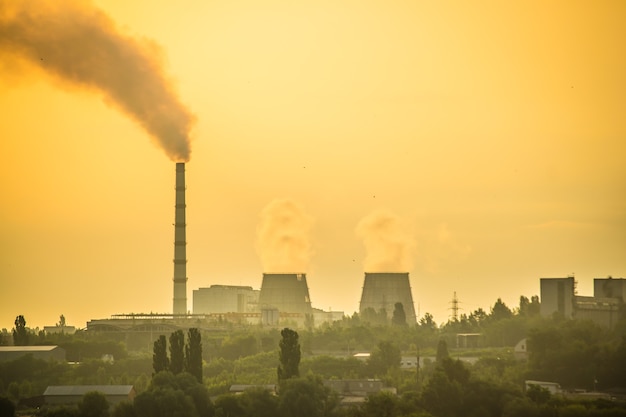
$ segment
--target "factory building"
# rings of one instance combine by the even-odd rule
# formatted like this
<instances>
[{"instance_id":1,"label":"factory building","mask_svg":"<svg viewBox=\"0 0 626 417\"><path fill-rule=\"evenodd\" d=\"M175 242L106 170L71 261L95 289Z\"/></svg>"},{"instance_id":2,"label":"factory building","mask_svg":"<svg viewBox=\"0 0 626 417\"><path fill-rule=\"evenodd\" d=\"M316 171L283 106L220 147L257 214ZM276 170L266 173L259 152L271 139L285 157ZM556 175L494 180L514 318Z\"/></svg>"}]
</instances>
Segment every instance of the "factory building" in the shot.
<instances>
[{"instance_id":1,"label":"factory building","mask_svg":"<svg viewBox=\"0 0 626 417\"><path fill-rule=\"evenodd\" d=\"M576 292L576 282L573 276L565 278L540 278L541 304L541 315L550 316L557 313L568 319L590 320L604 327L613 328L617 321L626 317L626 278L594 278L594 296L579 296Z\"/></svg>"},{"instance_id":2,"label":"factory building","mask_svg":"<svg viewBox=\"0 0 626 417\"><path fill-rule=\"evenodd\" d=\"M24 356L30 355L35 359L49 361L55 360L53 361L65 362L66 358L66 350L56 345L52 345L48 346L0 346L0 362L12 361Z\"/></svg>"},{"instance_id":3,"label":"factory building","mask_svg":"<svg viewBox=\"0 0 626 417\"><path fill-rule=\"evenodd\" d=\"M200 288L193 291L193 314L235 313L249 313L258 311L257 307L259 298L260 291L248 286L212 285L207 288Z\"/></svg>"},{"instance_id":4,"label":"factory building","mask_svg":"<svg viewBox=\"0 0 626 417\"><path fill-rule=\"evenodd\" d=\"M540 292L541 296L540 313L544 316L549 316L557 312L566 318L572 318L574 313L574 299L576 292L576 285L574 277L571 276L566 278L540 278Z\"/></svg>"}]
</instances>

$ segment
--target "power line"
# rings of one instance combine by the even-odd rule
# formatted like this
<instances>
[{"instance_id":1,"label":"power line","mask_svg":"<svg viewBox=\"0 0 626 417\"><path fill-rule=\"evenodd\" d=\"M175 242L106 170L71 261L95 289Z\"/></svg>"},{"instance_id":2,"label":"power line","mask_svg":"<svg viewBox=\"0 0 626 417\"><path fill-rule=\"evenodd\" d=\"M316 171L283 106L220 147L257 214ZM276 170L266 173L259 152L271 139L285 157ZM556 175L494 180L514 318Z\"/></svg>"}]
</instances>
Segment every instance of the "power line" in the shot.
<instances>
[{"instance_id":1,"label":"power line","mask_svg":"<svg viewBox=\"0 0 626 417\"><path fill-rule=\"evenodd\" d=\"M452 310L452 317L453 321L458 321L459 305L459 301L457 297L456 291L455 290L452 301L450 301L451 306L448 310Z\"/></svg>"}]
</instances>

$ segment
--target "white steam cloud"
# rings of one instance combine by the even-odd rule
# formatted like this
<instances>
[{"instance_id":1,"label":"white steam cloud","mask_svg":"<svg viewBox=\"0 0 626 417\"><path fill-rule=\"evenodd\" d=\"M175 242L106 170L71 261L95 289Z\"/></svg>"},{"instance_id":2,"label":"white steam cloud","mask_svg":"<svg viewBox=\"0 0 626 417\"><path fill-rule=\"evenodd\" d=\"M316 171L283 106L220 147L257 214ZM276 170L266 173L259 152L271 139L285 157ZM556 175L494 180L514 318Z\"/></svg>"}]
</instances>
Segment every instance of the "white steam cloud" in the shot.
<instances>
[{"instance_id":1,"label":"white steam cloud","mask_svg":"<svg viewBox=\"0 0 626 417\"><path fill-rule=\"evenodd\" d=\"M113 104L135 120L149 133L172 160L184 162L190 158L189 133L195 119L193 115L180 101L175 90L163 71L158 46L149 40L132 38L120 32L111 18L88 1L68 0L0 0L0 50L5 60L9 54L18 55L36 65L57 79L79 88L97 89L105 95L106 102Z\"/></svg>"},{"instance_id":2,"label":"white steam cloud","mask_svg":"<svg viewBox=\"0 0 626 417\"><path fill-rule=\"evenodd\" d=\"M360 221L356 228L356 234L363 240L366 251L366 256L364 262L364 272L409 272L413 266L413 257L415 250L415 242L414 237L410 235L406 227L398 216L388 211L379 210L371 213Z\"/></svg>"},{"instance_id":3,"label":"white steam cloud","mask_svg":"<svg viewBox=\"0 0 626 417\"><path fill-rule=\"evenodd\" d=\"M310 232L313 222L312 218L307 214L301 206L289 199L277 199L268 204L261 212L259 224L257 228L257 235L256 248L261 260L264 272L269 273L307 273L312 253L310 241Z\"/></svg>"}]
</instances>

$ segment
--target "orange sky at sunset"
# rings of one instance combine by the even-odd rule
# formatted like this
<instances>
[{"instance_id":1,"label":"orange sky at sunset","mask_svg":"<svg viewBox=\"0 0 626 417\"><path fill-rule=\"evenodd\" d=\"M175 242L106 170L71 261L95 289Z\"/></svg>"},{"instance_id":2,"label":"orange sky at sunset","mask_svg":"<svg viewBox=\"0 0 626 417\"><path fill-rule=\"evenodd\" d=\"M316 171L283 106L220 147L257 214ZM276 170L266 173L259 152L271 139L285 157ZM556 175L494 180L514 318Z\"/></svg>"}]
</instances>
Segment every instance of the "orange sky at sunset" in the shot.
<instances>
[{"instance_id":1,"label":"orange sky at sunset","mask_svg":"<svg viewBox=\"0 0 626 417\"><path fill-rule=\"evenodd\" d=\"M307 278L313 307L357 312L367 256L363 237L356 227L373 213L387 213L401 241L418 317L430 311L438 324L448 319L455 290L463 313L492 306L498 297L515 308L521 295L539 295L539 277L562 277L575 273L580 295L592 295L593 277L626 277L626 3L621 1L308 1L189 0L182 2L99 0L94 5L108 14L122 33L149 44L184 108L179 113L191 130L191 156L187 166L188 309L192 309L192 290L217 284L260 286L263 270L257 233L265 209L278 201L293 201L306 220ZM89 319L131 312L172 312L175 164L147 131L101 90L77 86L50 75L45 56L33 64L1 40L8 0L0 0L0 277L1 281L0 328L12 329L15 316L23 313L29 327L52 325L64 314L68 324L83 328ZM168 108L153 119L158 123L173 112ZM141 99L158 106L152 95Z\"/></svg>"}]
</instances>

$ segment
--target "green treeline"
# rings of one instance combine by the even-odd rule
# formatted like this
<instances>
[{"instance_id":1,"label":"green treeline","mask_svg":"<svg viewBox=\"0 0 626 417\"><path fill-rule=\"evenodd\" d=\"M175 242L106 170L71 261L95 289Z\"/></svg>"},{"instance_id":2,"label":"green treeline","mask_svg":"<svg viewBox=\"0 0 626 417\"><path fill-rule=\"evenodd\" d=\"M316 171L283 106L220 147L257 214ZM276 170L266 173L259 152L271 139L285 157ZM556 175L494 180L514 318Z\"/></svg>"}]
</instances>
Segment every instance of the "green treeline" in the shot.
<instances>
[{"instance_id":1,"label":"green treeline","mask_svg":"<svg viewBox=\"0 0 626 417\"><path fill-rule=\"evenodd\" d=\"M151 340L132 341L132 335L79 332L73 335L46 335L27 332L28 344L55 344L64 348L71 363L47 362L27 356L8 362L0 362L0 407L7 401L19 410L26 408L27 399L42 394L48 385L97 385L116 384L133 385L138 394L133 405L126 404L104 410L102 415L134 417L167 415L196 416L435 416L625 416L624 402L606 399L576 402L535 387L524 390L524 380L558 382L563 388L626 394L626 321L622 320L611 331L587 321L566 320L557 316L547 318L539 316L538 299L521 297L519 306L511 309L498 299L488 313L480 309L438 326L427 313L414 324L407 324L401 308L397 305L389 320L379 312L369 311L313 328L293 330L228 324L215 328L153 336ZM372 395L361 406L341 407L339 396L324 385L323 381L333 379L378 379L397 393L383 392ZM229 393L229 387L236 385L278 385L277 395L258 387L235 396ZM458 333L479 334L476 348L457 348ZM528 350L527 358L514 357L513 347L525 337ZM80 415L80 408L74 407L52 415ZM420 357L420 367L401 367L401 361L416 361ZM370 353L367 359L358 359L354 353Z\"/></svg>"}]
</instances>

